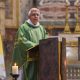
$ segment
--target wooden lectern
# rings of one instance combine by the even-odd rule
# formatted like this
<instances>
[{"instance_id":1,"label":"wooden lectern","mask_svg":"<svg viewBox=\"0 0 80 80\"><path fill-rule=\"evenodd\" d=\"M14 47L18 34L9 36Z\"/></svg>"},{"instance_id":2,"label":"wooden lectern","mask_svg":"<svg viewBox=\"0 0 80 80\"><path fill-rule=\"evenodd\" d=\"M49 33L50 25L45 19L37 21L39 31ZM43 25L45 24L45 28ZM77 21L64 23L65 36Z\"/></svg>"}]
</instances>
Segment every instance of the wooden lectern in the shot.
<instances>
[{"instance_id":1,"label":"wooden lectern","mask_svg":"<svg viewBox=\"0 0 80 80\"><path fill-rule=\"evenodd\" d=\"M58 51L58 38L48 38L50 39L45 39L40 41L39 48L39 69L38 80L59 80L59 65L58 54L59 56Z\"/></svg>"},{"instance_id":2,"label":"wooden lectern","mask_svg":"<svg viewBox=\"0 0 80 80\"><path fill-rule=\"evenodd\" d=\"M38 79L36 80L59 80L59 61L58 46L58 38L50 38L41 40L40 41L39 45L36 46L28 50L28 58L29 60L33 59L33 60L37 59L38 61L38 71L37 69L38 73Z\"/></svg>"}]
</instances>

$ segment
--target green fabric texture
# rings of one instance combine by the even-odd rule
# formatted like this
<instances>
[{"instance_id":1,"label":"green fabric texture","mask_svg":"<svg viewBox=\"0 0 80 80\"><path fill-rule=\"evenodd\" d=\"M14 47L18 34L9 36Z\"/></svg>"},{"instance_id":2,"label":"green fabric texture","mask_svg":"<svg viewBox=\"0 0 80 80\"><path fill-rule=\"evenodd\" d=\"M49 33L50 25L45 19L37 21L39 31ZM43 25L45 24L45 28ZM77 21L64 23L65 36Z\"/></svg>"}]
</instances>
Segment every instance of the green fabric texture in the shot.
<instances>
[{"instance_id":1,"label":"green fabric texture","mask_svg":"<svg viewBox=\"0 0 80 80\"><path fill-rule=\"evenodd\" d=\"M29 61L31 62L26 62L23 66L23 72L24 70L23 79L21 80L37 80L37 78L38 74L37 76L38 72L37 73L38 69L37 61L31 61L33 62Z\"/></svg>"},{"instance_id":2,"label":"green fabric texture","mask_svg":"<svg viewBox=\"0 0 80 80\"><path fill-rule=\"evenodd\" d=\"M15 63L15 61L20 68L23 64L23 80L37 80L37 74L36 70L37 72L36 68L37 70L37 65L36 61L32 61L28 62L27 59L27 50L39 44L39 40L40 40L44 39L48 37L46 31L42 25L41 27L41 25L36 27L31 25L32 24L27 23L27 20L25 23L20 26L17 32L14 46L13 59L13 63Z\"/></svg>"}]
</instances>

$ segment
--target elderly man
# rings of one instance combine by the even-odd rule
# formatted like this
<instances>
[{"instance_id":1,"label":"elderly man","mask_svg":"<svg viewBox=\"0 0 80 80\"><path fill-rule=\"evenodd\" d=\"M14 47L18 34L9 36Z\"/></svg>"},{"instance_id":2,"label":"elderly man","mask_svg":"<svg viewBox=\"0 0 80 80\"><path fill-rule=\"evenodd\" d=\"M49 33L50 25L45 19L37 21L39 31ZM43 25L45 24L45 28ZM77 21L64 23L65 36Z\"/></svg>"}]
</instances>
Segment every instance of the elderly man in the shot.
<instances>
[{"instance_id":1,"label":"elderly man","mask_svg":"<svg viewBox=\"0 0 80 80\"><path fill-rule=\"evenodd\" d=\"M46 31L42 25L41 26L39 22L40 16L40 10L36 8L31 8L29 12L28 13L28 20L24 21L26 22L22 24L19 28L17 32L15 43L14 47L13 56L13 63L15 63L15 62L21 67L23 64L23 79L21 80L37 80L37 61L28 61L26 55L26 51L31 48L39 44L39 40L41 40L47 38L47 34Z\"/></svg>"}]
</instances>

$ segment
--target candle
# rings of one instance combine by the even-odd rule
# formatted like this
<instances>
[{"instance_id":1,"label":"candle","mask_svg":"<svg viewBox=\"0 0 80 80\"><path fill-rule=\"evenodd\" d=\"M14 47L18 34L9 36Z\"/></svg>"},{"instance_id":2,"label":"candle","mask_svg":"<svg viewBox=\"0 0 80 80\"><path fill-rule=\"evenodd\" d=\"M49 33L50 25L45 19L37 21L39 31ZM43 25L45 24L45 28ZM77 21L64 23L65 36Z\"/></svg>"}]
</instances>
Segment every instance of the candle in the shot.
<instances>
[{"instance_id":1,"label":"candle","mask_svg":"<svg viewBox=\"0 0 80 80\"><path fill-rule=\"evenodd\" d=\"M12 74L18 74L18 65L17 67L16 62L13 67L12 65Z\"/></svg>"}]
</instances>

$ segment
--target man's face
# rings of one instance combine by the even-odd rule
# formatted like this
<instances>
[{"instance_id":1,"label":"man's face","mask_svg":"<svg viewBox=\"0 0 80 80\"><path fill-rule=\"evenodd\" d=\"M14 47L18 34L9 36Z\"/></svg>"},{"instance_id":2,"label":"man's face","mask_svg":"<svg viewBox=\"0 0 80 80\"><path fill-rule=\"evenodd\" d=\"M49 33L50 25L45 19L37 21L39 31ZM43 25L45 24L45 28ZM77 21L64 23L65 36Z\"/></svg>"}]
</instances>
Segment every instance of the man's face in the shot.
<instances>
[{"instance_id":1,"label":"man's face","mask_svg":"<svg viewBox=\"0 0 80 80\"><path fill-rule=\"evenodd\" d=\"M36 23L39 22L40 15L39 11L35 10L33 10L30 15L29 18L34 25L38 24Z\"/></svg>"}]
</instances>

